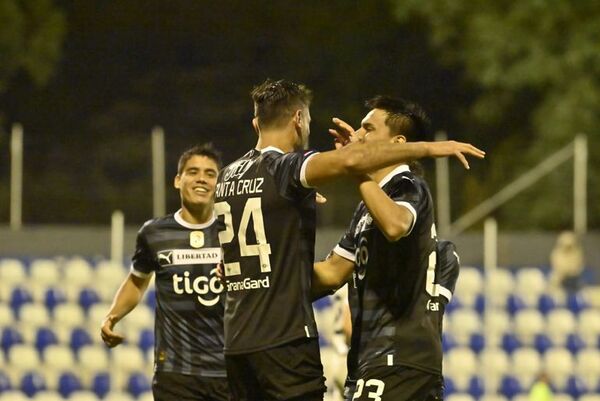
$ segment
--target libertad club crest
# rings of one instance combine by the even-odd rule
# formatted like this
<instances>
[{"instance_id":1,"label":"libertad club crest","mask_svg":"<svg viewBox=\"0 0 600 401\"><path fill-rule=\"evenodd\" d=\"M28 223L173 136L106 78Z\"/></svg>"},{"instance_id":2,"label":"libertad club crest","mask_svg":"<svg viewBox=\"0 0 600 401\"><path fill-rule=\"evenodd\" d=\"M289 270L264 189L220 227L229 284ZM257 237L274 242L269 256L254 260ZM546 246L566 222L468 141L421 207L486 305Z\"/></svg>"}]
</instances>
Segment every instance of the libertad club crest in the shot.
<instances>
[{"instance_id":1,"label":"libertad club crest","mask_svg":"<svg viewBox=\"0 0 600 401\"><path fill-rule=\"evenodd\" d=\"M204 233L201 231L192 231L190 234L190 246L194 248L200 248L204 246Z\"/></svg>"}]
</instances>

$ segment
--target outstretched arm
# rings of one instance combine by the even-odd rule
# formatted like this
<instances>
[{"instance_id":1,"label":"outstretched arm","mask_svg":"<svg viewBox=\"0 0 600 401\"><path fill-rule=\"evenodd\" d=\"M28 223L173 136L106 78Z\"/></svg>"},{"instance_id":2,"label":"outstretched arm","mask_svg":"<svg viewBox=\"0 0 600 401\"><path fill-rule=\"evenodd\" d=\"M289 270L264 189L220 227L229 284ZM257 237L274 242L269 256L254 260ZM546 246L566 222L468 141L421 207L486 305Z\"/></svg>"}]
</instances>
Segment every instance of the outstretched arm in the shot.
<instances>
[{"instance_id":1,"label":"outstretched arm","mask_svg":"<svg viewBox=\"0 0 600 401\"><path fill-rule=\"evenodd\" d=\"M138 305L150 281L151 276L141 278L129 273L117 291L113 300L111 307L102 323L101 330L101 335L102 339L107 346L112 348L118 345L124 340L123 336L113 331L115 324L119 321Z\"/></svg>"},{"instance_id":2,"label":"outstretched arm","mask_svg":"<svg viewBox=\"0 0 600 401\"><path fill-rule=\"evenodd\" d=\"M337 177L345 175L361 175L385 167L400 163L406 163L426 157L439 157L456 156L468 170L469 166L465 155L481 158L485 157L485 152L467 143L453 141L396 143L382 142L372 142L368 143L357 141L335 150L316 154L307 161L305 172L305 179L307 184L312 187L317 187Z\"/></svg>"}]
</instances>

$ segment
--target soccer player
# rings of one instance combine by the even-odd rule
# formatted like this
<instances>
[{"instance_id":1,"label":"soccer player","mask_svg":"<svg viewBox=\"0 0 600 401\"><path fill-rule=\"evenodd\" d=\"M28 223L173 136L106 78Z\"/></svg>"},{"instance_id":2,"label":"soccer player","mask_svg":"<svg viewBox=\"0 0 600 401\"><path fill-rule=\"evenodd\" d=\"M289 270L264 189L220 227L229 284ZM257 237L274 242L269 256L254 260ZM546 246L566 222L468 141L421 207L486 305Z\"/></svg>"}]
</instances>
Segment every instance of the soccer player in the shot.
<instances>
[{"instance_id":1,"label":"soccer player","mask_svg":"<svg viewBox=\"0 0 600 401\"><path fill-rule=\"evenodd\" d=\"M327 261L315 264L315 289L340 286L353 273L350 301L352 314L352 337L348 363L349 379L356 379L356 385L349 399L353 400L434 401L443 398L441 328L444 306L451 298L458 273L458 261L453 244L446 242L437 243L431 195L426 182L411 171L406 163L399 164L374 171L360 180L359 189L363 201L359 203L349 228ZM365 142L403 143L424 133L427 120L425 113L416 104L393 98L379 96L368 101L367 106L371 109L363 120L357 135L364 138Z\"/></svg>"},{"instance_id":2,"label":"soccer player","mask_svg":"<svg viewBox=\"0 0 600 401\"><path fill-rule=\"evenodd\" d=\"M102 324L101 333L103 341L110 347L115 347L123 341L123 336L113 331L116 324L139 303L154 273L155 279L157 302L155 326L155 362L152 388L155 401L189 400L200 401L226 401L229 395L223 351L223 325L224 301L223 286L216 276L216 267L221 259L221 250L218 238L220 227L214 213L214 194L220 163L219 154L209 145L191 147L180 156L174 187L179 190L182 208L175 213L146 222L138 232L136 249L132 260L131 271L115 295L112 306Z\"/></svg>"},{"instance_id":3,"label":"soccer player","mask_svg":"<svg viewBox=\"0 0 600 401\"><path fill-rule=\"evenodd\" d=\"M321 400L325 389L310 291L314 257L315 221L315 187L342 175L360 174L390 165L423 157L438 157L454 155L466 164L465 154L483 158L483 152L468 144L454 142L424 143L367 143L359 141L330 152L305 151L309 134L311 93L305 86L284 80L268 80L252 90L255 114L252 123L259 137L256 147L222 170L217 185L215 209L227 228L218 235L224 252L224 270L226 278L225 343L226 366L233 400Z\"/></svg>"}]
</instances>

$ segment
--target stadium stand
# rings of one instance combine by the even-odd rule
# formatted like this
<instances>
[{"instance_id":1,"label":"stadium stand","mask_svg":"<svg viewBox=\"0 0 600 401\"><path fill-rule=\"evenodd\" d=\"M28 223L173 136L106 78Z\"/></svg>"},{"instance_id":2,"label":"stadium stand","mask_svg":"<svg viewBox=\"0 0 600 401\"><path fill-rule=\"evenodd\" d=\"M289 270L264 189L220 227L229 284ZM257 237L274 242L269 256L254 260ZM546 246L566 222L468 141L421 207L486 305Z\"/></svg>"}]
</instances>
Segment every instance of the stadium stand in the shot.
<instances>
[{"instance_id":1,"label":"stadium stand","mask_svg":"<svg viewBox=\"0 0 600 401\"><path fill-rule=\"evenodd\" d=\"M153 358L155 290L149 287L143 303L119 325L119 330L126 334L127 342L113 350L108 350L99 339L99 323L108 309L113 293L128 271L126 267L103 261L96 263L76 257L25 261L17 259L0 259L0 401L42 400L117 401L147 401L152 399L150 388ZM554 401L600 401L600 290L591 286L573 294L549 287L546 271L529 266L515 271L499 267L493 275L493 292L486 298L486 280L480 268L462 267L455 295L446 310L443 339L446 399L450 401L526 401L529 390L540 374L546 374L554 391ZM328 375L339 375L340 367L331 365L342 361L328 336L336 330L329 326L333 321L332 302L325 300L314 307L322 334L323 359ZM327 400L338 401L335 395L327 394Z\"/></svg>"}]
</instances>

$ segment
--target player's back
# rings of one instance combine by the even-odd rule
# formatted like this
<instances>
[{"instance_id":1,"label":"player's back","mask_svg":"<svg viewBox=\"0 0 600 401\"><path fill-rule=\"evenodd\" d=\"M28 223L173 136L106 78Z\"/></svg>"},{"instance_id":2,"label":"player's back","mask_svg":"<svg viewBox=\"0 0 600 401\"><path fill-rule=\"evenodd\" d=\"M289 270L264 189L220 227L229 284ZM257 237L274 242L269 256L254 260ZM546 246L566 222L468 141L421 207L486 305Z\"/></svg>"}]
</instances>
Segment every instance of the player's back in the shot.
<instances>
[{"instance_id":1,"label":"player's back","mask_svg":"<svg viewBox=\"0 0 600 401\"><path fill-rule=\"evenodd\" d=\"M254 149L222 170L217 185L215 211L224 222L227 229L218 235L224 252L224 267L227 280L227 295L225 313L225 352L229 354L247 353L277 346L302 337L316 337L317 333L309 295L314 251L315 221L315 192L301 184L304 162L311 156L311 152L284 153L278 149L270 147L259 151Z\"/></svg>"}]
</instances>

